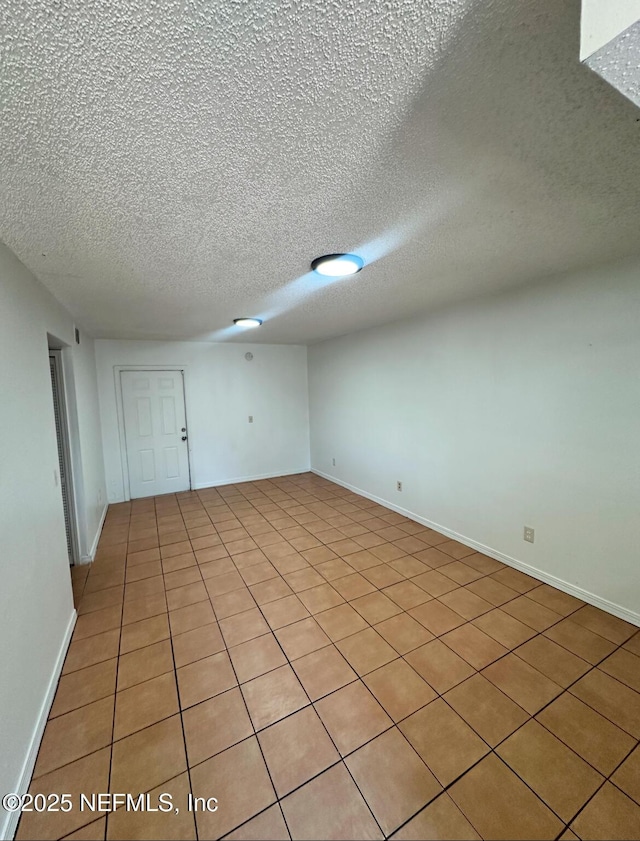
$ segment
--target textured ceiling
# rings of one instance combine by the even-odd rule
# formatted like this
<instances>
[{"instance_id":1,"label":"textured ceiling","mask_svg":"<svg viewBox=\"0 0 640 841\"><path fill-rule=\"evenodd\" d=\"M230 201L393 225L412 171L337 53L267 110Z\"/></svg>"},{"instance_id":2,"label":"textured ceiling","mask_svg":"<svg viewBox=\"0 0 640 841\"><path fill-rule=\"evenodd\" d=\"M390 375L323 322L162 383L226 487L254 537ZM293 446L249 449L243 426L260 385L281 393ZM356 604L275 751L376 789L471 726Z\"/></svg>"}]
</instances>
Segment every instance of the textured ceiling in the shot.
<instances>
[{"instance_id":1,"label":"textured ceiling","mask_svg":"<svg viewBox=\"0 0 640 841\"><path fill-rule=\"evenodd\" d=\"M4 0L0 12L2 59L0 118L0 236L91 333L98 337L224 339L307 343L561 272L640 253L640 111L579 61L580 0L110 0ZM327 285L306 273L313 256L343 250L360 252L371 263L356 277ZM250 334L227 327L234 316L264 316L264 327Z\"/></svg>"}]
</instances>

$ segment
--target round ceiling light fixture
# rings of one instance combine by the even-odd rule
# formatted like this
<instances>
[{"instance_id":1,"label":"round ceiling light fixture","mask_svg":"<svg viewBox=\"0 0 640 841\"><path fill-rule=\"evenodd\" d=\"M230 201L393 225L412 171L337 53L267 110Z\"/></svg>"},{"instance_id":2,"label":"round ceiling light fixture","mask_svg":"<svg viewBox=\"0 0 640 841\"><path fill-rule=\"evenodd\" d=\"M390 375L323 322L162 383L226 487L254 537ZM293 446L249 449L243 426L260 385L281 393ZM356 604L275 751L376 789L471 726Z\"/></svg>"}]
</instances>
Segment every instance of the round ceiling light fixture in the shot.
<instances>
[{"instance_id":1,"label":"round ceiling light fixture","mask_svg":"<svg viewBox=\"0 0 640 841\"><path fill-rule=\"evenodd\" d=\"M355 274L363 268L364 264L364 260L359 256L351 254L338 253L340 254L329 254L314 259L311 264L311 269L322 276L335 277L341 277Z\"/></svg>"},{"instance_id":2,"label":"round ceiling light fixture","mask_svg":"<svg viewBox=\"0 0 640 841\"><path fill-rule=\"evenodd\" d=\"M262 319L257 318L253 317L242 317L234 319L233 323L237 326L242 327L253 328L261 326L263 322Z\"/></svg>"}]
</instances>

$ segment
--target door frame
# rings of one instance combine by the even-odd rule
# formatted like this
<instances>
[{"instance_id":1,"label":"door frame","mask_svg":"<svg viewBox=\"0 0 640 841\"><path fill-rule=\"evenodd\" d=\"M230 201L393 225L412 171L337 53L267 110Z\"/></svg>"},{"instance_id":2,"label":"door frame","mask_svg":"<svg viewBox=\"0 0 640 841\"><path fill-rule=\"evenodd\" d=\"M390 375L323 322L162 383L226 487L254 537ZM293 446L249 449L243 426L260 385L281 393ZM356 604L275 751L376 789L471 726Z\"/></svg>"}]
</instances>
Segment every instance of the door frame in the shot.
<instances>
[{"instance_id":1,"label":"door frame","mask_svg":"<svg viewBox=\"0 0 640 841\"><path fill-rule=\"evenodd\" d=\"M53 358L57 390L58 411L60 416L60 422L62 459L66 484L71 543L71 553L70 566L77 566L81 561L81 550L78 525L78 499L75 488L75 478L73 458L72 434L68 404L67 373L65 369L64 349L48 347L48 353L49 359ZM59 476L60 487L62 496L62 476ZM56 398L52 388L52 399L55 405Z\"/></svg>"},{"instance_id":2,"label":"door frame","mask_svg":"<svg viewBox=\"0 0 640 841\"><path fill-rule=\"evenodd\" d=\"M164 371L181 371L183 381L183 394L188 441L187 451L189 478L189 491L193 491L192 448L189 419L188 390L187 386L188 374L188 365L138 365L114 365L114 378L117 418L123 486L124 501L131 501L130 482L126 444L126 432L124 412L124 404L121 373L129 371L151 372Z\"/></svg>"}]
</instances>

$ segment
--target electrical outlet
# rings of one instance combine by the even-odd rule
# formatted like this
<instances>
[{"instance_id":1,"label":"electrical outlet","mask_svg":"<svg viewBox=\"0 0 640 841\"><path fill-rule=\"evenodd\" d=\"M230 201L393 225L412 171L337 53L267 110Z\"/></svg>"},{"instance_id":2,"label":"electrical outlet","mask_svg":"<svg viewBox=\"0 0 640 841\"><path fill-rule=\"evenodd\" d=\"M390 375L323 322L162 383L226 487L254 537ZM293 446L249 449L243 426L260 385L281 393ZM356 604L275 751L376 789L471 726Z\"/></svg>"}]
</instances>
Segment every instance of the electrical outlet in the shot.
<instances>
[{"instance_id":1,"label":"electrical outlet","mask_svg":"<svg viewBox=\"0 0 640 841\"><path fill-rule=\"evenodd\" d=\"M335 468L336 464L336 460L334 457L332 460L332 464Z\"/></svg>"},{"instance_id":2,"label":"electrical outlet","mask_svg":"<svg viewBox=\"0 0 640 841\"><path fill-rule=\"evenodd\" d=\"M525 541L533 544L534 542L535 532L534 528L525 526L524 529L524 539Z\"/></svg>"},{"instance_id":3,"label":"electrical outlet","mask_svg":"<svg viewBox=\"0 0 640 841\"><path fill-rule=\"evenodd\" d=\"M253 416L251 415L248 416L248 421L249 423L253 423Z\"/></svg>"},{"instance_id":4,"label":"electrical outlet","mask_svg":"<svg viewBox=\"0 0 640 841\"><path fill-rule=\"evenodd\" d=\"M101 506L103 502L103 496L101 487L98 491L97 498L98 506Z\"/></svg>"},{"instance_id":5,"label":"electrical outlet","mask_svg":"<svg viewBox=\"0 0 640 841\"><path fill-rule=\"evenodd\" d=\"M397 491L401 492L402 490L402 483L401 481L397 481Z\"/></svg>"}]
</instances>

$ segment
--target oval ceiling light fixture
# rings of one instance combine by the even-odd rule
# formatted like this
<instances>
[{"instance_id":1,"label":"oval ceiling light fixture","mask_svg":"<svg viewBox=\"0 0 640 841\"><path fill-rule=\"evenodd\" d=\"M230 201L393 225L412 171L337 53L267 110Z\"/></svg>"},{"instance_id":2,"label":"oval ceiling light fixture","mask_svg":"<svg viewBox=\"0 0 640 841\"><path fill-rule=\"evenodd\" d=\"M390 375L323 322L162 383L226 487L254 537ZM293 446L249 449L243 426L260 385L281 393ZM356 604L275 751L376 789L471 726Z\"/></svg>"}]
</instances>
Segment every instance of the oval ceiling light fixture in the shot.
<instances>
[{"instance_id":1,"label":"oval ceiling light fixture","mask_svg":"<svg viewBox=\"0 0 640 841\"><path fill-rule=\"evenodd\" d=\"M314 259L311 264L311 269L322 276L337 277L352 275L360 271L364 265L364 261L359 255L339 253L326 255Z\"/></svg>"},{"instance_id":2,"label":"oval ceiling light fixture","mask_svg":"<svg viewBox=\"0 0 640 841\"><path fill-rule=\"evenodd\" d=\"M233 320L235 326L253 328L261 326L263 322L262 319L257 318L253 317L240 317Z\"/></svg>"}]
</instances>

